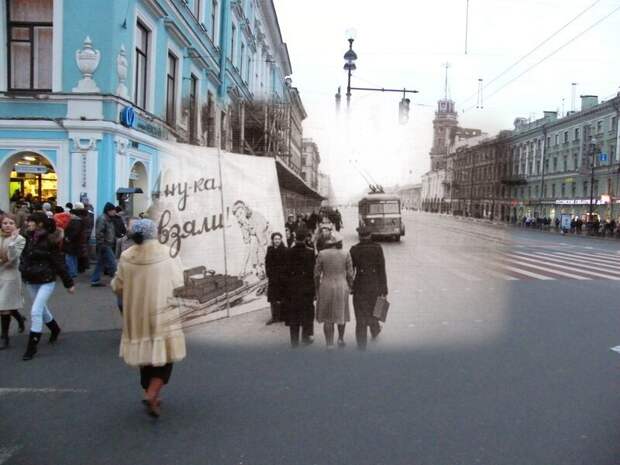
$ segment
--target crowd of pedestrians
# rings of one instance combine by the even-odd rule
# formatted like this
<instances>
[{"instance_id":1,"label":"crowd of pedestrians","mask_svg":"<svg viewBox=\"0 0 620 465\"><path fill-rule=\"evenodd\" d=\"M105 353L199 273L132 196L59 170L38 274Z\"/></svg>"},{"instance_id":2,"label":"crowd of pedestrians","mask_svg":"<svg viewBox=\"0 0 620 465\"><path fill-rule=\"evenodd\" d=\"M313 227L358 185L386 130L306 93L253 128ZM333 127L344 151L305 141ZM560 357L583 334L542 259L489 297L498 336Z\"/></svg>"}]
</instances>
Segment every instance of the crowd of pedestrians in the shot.
<instances>
[{"instance_id":1,"label":"crowd of pedestrians","mask_svg":"<svg viewBox=\"0 0 620 465\"><path fill-rule=\"evenodd\" d=\"M75 293L74 279L90 267L90 239L94 230L96 263L89 280L92 287L104 287L103 274L113 276L111 284L124 320L119 353L126 363L140 368L140 384L144 391L143 401L150 416L159 417L161 407L160 392L171 376L173 364L185 358L186 350L179 309L168 305L168 297L183 284L183 268L178 258L171 258L168 249L157 240L157 227L151 219L128 218L122 209L108 202L95 222L91 206L78 202L61 207L51 202L38 203L18 198L11 213L0 212L0 310L1 330L0 349L9 349L9 330L12 319L16 320L21 333L25 331L27 319L20 312L24 307L23 286L31 297L29 338L22 359L26 361L34 359L45 326L49 331L49 343L56 343L62 330L48 304L59 279L69 293ZM269 284L267 296L271 306L271 318L267 324L283 322L289 327L291 347L313 344L315 321L322 325L327 348L344 347L345 326L350 320L349 300L352 293L358 349L366 349L368 328L373 339L382 331L378 321L372 314L377 297L388 295L382 247L372 241L367 231L360 230L360 243L345 251L339 230L343 227L340 213L330 208L305 215L289 216L284 234L274 233L266 253L266 272Z\"/></svg>"},{"instance_id":2,"label":"crowd of pedestrians","mask_svg":"<svg viewBox=\"0 0 620 465\"><path fill-rule=\"evenodd\" d=\"M75 293L74 280L80 274L89 270L92 255L90 238L95 229L96 244L95 251L96 265L91 277L91 286L103 286L101 274L113 276L116 271L116 258L132 243L127 236L127 219L120 207L107 203L101 216L95 221L92 206L82 202L68 203L63 207L56 204L53 198L43 202L34 199L30 196L22 197L18 190L11 198L11 212L0 212L0 351L10 347L9 335L11 319L16 319L20 333L25 331L27 318L20 313L24 305L23 286L31 297L32 303L30 311L30 332L23 360L30 360L36 355L44 326L50 331L49 343L55 344L62 330L54 317L48 303L54 292L58 277L69 293Z\"/></svg>"},{"instance_id":3,"label":"crowd of pedestrians","mask_svg":"<svg viewBox=\"0 0 620 465\"><path fill-rule=\"evenodd\" d=\"M369 231L359 228L360 241L347 252L343 247L343 240L338 230L342 228L342 220L336 209L316 213L316 220L310 214L305 221L303 216L289 216L284 237L279 233L274 233L271 238L272 242L267 251L266 264L268 283L268 299L271 305L271 318L266 324L271 324L282 321L289 327L291 347L296 348L301 344L308 345L314 342L314 322L322 324L327 349L345 346L346 325L350 320L350 295L353 294L353 305L356 321L356 343L360 350L366 350L369 329L372 338L376 339L381 330L380 322L373 315L374 306L379 296L387 296L388 292L384 258L381 246L372 241Z\"/></svg>"},{"instance_id":4,"label":"crowd of pedestrians","mask_svg":"<svg viewBox=\"0 0 620 465\"><path fill-rule=\"evenodd\" d=\"M570 228L562 228L561 222L560 218L552 219L548 217L541 217L523 216L519 223L521 227L534 229L547 230L554 229L559 232L577 234L587 234L592 236L620 238L620 226L614 218L601 221L598 215L593 215L591 220L587 214L586 217L575 215L571 217ZM517 220L513 218L513 224Z\"/></svg>"}]
</instances>

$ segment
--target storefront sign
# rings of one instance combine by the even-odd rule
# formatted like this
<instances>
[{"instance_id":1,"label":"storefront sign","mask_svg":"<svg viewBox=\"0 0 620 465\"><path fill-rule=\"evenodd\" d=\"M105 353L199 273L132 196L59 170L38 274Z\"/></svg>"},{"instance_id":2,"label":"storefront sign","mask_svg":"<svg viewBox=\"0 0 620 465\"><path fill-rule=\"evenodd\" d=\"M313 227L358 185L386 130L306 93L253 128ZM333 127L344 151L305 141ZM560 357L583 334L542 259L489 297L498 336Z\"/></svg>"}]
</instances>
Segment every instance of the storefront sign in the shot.
<instances>
[{"instance_id":1,"label":"storefront sign","mask_svg":"<svg viewBox=\"0 0 620 465\"><path fill-rule=\"evenodd\" d=\"M587 199L559 199L555 201L555 205L589 205L591 200ZM609 196L602 196L606 199L600 198L602 199L593 199L592 204L595 205L604 205L610 203ZM615 204L616 203L620 203L620 200L616 200Z\"/></svg>"},{"instance_id":2,"label":"storefront sign","mask_svg":"<svg viewBox=\"0 0 620 465\"><path fill-rule=\"evenodd\" d=\"M16 164L15 169L16 173L21 173L42 174L46 174L48 171L48 167L41 165L30 165Z\"/></svg>"},{"instance_id":3,"label":"storefront sign","mask_svg":"<svg viewBox=\"0 0 620 465\"><path fill-rule=\"evenodd\" d=\"M139 130L157 138L163 138L165 134L164 129L162 126L154 122L146 120L139 116L136 116L135 121L134 127Z\"/></svg>"},{"instance_id":4,"label":"storefront sign","mask_svg":"<svg viewBox=\"0 0 620 465\"><path fill-rule=\"evenodd\" d=\"M128 106L124 107L120 114L120 121L123 126L131 128L134 125L136 116L135 111L132 107Z\"/></svg>"}]
</instances>

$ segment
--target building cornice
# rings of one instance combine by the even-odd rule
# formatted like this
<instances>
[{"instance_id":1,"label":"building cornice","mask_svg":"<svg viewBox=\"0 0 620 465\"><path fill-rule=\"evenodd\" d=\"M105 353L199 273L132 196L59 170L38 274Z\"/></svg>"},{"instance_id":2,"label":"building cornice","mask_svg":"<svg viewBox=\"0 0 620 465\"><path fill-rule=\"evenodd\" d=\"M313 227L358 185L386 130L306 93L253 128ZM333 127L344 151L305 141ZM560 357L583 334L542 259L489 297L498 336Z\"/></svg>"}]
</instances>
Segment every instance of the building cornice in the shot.
<instances>
[{"instance_id":1,"label":"building cornice","mask_svg":"<svg viewBox=\"0 0 620 465\"><path fill-rule=\"evenodd\" d=\"M162 6L159 0L142 0L143 4L150 13L159 19L166 17L167 15L166 9Z\"/></svg>"},{"instance_id":2,"label":"building cornice","mask_svg":"<svg viewBox=\"0 0 620 465\"><path fill-rule=\"evenodd\" d=\"M172 38L176 40L181 47L188 47L191 45L191 41L183 31L179 27L176 21L170 18L164 18L164 25L166 29Z\"/></svg>"}]
</instances>

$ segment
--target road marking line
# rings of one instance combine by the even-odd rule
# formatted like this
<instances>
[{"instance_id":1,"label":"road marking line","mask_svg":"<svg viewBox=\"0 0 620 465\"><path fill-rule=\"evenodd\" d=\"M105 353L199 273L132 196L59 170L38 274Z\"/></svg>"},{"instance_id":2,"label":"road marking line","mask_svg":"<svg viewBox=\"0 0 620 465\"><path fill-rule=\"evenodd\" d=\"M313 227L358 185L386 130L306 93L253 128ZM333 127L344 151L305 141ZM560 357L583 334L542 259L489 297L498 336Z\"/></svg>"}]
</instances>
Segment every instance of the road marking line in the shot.
<instances>
[{"instance_id":1,"label":"road marking line","mask_svg":"<svg viewBox=\"0 0 620 465\"><path fill-rule=\"evenodd\" d=\"M601 259L604 259L615 262L620 264L620 258L613 256L608 253L598 252L593 252L592 255L596 256Z\"/></svg>"},{"instance_id":2,"label":"road marking line","mask_svg":"<svg viewBox=\"0 0 620 465\"><path fill-rule=\"evenodd\" d=\"M574 253L570 253L556 252L555 255L565 256L570 258L574 260L577 259L583 260L587 260L590 262L602 265L612 266L620 266L620 264L599 258L586 255L583 255Z\"/></svg>"},{"instance_id":3,"label":"road marking line","mask_svg":"<svg viewBox=\"0 0 620 465\"><path fill-rule=\"evenodd\" d=\"M511 266L506 264L502 264L498 263L497 265L507 269L513 272L524 275L530 277L542 280L556 280L556 278L551 277L531 272L514 267Z\"/></svg>"},{"instance_id":4,"label":"road marking line","mask_svg":"<svg viewBox=\"0 0 620 465\"><path fill-rule=\"evenodd\" d=\"M594 271L582 270L584 269L575 270L574 267L568 266L561 264L552 263L549 261L542 261L542 264L553 267L558 268L565 270L571 271L574 273L578 273L585 274L598 277L598 278L609 279L613 281L620 281L620 277L616 276L611 276L607 274L599 273ZM547 259L538 259L532 258L518 257L518 258L536 263L541 263L541 260L549 260ZM578 277L574 279L579 279Z\"/></svg>"},{"instance_id":5,"label":"road marking line","mask_svg":"<svg viewBox=\"0 0 620 465\"><path fill-rule=\"evenodd\" d=\"M546 260L550 260L564 264L572 264L578 267L601 271L617 275L620 275L620 268L616 267L614 270L610 269L609 265L601 265L595 266L587 265L562 257L558 257L552 254L537 252L539 253L529 254L532 256L545 256L541 259ZM522 252L514 252L520 254Z\"/></svg>"},{"instance_id":6,"label":"road marking line","mask_svg":"<svg viewBox=\"0 0 620 465\"><path fill-rule=\"evenodd\" d=\"M520 265L529 267L543 271L578 280L591 280L591 278L581 276L549 268L552 266L557 268L566 269L572 271L574 270L570 267L554 264L544 263L547 267L537 265L530 262L539 263L539 260L522 257L511 258L511 255L506 254L507 260L520 264ZM604 276L597 273L583 271L583 273L587 273L592 274L599 276Z\"/></svg>"},{"instance_id":7,"label":"road marking line","mask_svg":"<svg viewBox=\"0 0 620 465\"><path fill-rule=\"evenodd\" d=\"M607 262L611 264L620 264L620 258L612 257L607 254L591 253L587 253L574 251L570 251L571 255L575 255L581 257L592 260L592 259Z\"/></svg>"},{"instance_id":8,"label":"road marking line","mask_svg":"<svg viewBox=\"0 0 620 465\"><path fill-rule=\"evenodd\" d=\"M517 281L521 279L516 277L505 274L493 269L485 268L478 268L477 266L476 270L484 274L487 274L493 277L502 279L508 281ZM490 262L485 259L477 257L472 256L468 256L469 262L476 261L485 267L489 266Z\"/></svg>"},{"instance_id":9,"label":"road marking line","mask_svg":"<svg viewBox=\"0 0 620 465\"><path fill-rule=\"evenodd\" d=\"M89 391L83 389L73 389L51 388L0 388L0 396L10 394L15 394L38 393L85 393Z\"/></svg>"}]
</instances>

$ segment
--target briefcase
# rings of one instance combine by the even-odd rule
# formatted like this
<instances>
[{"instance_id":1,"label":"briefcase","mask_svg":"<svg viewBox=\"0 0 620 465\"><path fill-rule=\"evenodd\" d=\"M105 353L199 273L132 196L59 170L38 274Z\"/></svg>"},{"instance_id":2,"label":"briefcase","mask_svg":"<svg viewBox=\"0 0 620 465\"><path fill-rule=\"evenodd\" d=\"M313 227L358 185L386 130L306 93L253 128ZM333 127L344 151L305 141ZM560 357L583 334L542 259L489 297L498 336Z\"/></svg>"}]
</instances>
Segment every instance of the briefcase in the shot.
<instances>
[{"instance_id":1,"label":"briefcase","mask_svg":"<svg viewBox=\"0 0 620 465\"><path fill-rule=\"evenodd\" d=\"M382 322L386 321L388 311L390 304L385 297L379 296L376 301L373 311L373 316Z\"/></svg>"}]
</instances>

